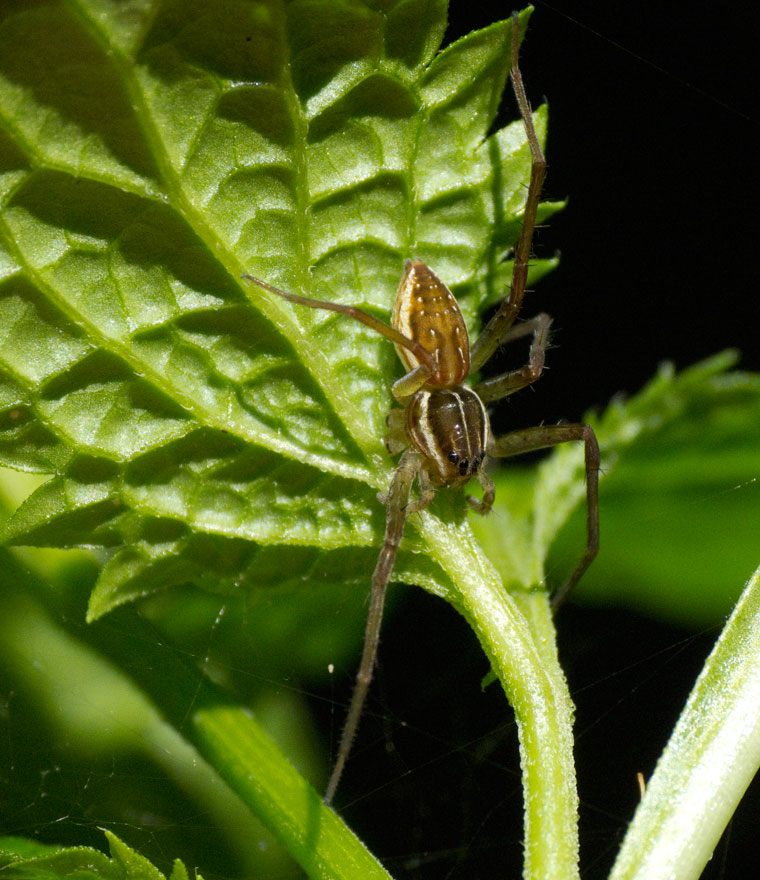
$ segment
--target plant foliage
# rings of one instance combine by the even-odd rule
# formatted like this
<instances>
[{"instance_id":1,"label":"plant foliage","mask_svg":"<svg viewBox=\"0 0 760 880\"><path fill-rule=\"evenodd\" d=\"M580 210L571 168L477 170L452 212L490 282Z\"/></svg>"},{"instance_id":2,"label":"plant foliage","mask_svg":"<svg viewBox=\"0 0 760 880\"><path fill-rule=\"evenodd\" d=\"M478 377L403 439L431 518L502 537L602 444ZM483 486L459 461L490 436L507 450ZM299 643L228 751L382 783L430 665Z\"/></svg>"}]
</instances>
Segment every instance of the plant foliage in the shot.
<instances>
[{"instance_id":1,"label":"plant foliage","mask_svg":"<svg viewBox=\"0 0 760 880\"><path fill-rule=\"evenodd\" d=\"M125 844L111 832L105 831L111 851L111 858L106 857L101 851L86 847L60 847L32 842L22 838L0 838L0 865L4 875L15 880L51 880L59 878L83 877L102 880L166 880L165 876L146 859ZM176 859L169 880L189 880L188 871L181 861ZM201 880L200 874L195 873L196 880Z\"/></svg>"},{"instance_id":2,"label":"plant foliage","mask_svg":"<svg viewBox=\"0 0 760 880\"><path fill-rule=\"evenodd\" d=\"M244 272L307 296L361 305L386 320L406 256L422 257L453 288L474 335L483 312L507 290L531 161L521 121L493 130L508 71L511 23L501 21L441 48L446 22L446 0L11 0L0 7L0 464L42 478L1 525L6 545L94 549L99 567L89 596L87 650L72 643L68 613L53 624L23 593L52 594L60 571L41 554L25 556L34 578L4 549L1 652L8 669L33 693L49 723L92 745L112 732L95 728L82 687L88 687L100 717L143 718L144 749L167 754L165 724L190 752L170 770L183 781L201 775L206 807L224 790L217 812L231 818L228 833L251 846L250 810L312 877L386 877L386 873L285 758L252 714L141 626L128 604L161 592L181 598L199 589L245 599L296 590L313 616L331 586L367 587L385 521L377 493L386 489L394 465L382 445L391 384L401 371L392 346L366 328L332 313L298 308L242 282ZM546 597L542 590L550 544L583 498L582 452L566 447L535 468L498 474L496 507L487 524L469 517L460 493L440 493L430 510L409 521L394 577L446 597L469 621L516 712L525 791L525 876L577 876L577 804L572 757L572 705L559 664ZM664 599L656 564L668 555L662 546L643 563L629 518L659 491L670 522L683 523L681 502L756 479L759 379L728 371L733 357L726 354L679 374L666 366L641 394L592 417L603 450L603 555L591 573L592 592L609 598L610 571L626 573L634 603L678 615L679 580ZM111 837L112 860L80 850L49 850L8 840L4 871L21 876L81 873L160 878L156 869ZM755 495L732 493L720 509L726 523L738 506L745 539L759 511ZM704 590L720 596L708 614L719 614L727 592L718 563L702 569ZM142 686L142 703L113 675L114 661ZM277 652L301 652L303 640L282 637ZM533 114L540 138L546 135L545 107ZM685 526L668 548L694 544ZM122 627L103 640L101 617ZM554 265L549 259L533 266L533 280ZM119 747L135 744L116 724ZM170 880L188 877L178 862ZM543 204L542 219L562 206ZM531 11L520 14L521 36Z\"/></svg>"},{"instance_id":3,"label":"plant foliage","mask_svg":"<svg viewBox=\"0 0 760 880\"><path fill-rule=\"evenodd\" d=\"M472 326L482 299L504 289L529 156L520 122L489 135L507 73L510 24L502 22L470 35L436 56L446 20L444 2L332 3L271 1L191 4L77 2L6 6L0 28L2 202L2 461L11 466L54 475L25 502L6 528L5 539L26 545L103 547L110 554L91 601L91 619L134 597L184 583L206 584L215 590L247 591L294 580L364 581L383 521L375 493L387 484L391 465L381 445L396 355L382 339L344 319L290 307L239 280L245 270L288 289L342 301L357 301L385 317L406 256L423 256L454 287ZM440 570L421 554L405 554L399 568L409 582L446 582Z\"/></svg>"}]
</instances>

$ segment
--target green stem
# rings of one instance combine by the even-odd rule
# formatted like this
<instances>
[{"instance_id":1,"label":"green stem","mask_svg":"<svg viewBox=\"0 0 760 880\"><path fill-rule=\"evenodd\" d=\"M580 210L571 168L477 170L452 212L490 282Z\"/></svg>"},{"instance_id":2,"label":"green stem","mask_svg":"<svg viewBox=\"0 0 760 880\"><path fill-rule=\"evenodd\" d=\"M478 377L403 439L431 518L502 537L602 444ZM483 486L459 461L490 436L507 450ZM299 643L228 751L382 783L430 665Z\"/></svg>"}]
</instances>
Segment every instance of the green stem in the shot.
<instances>
[{"instance_id":1,"label":"green stem","mask_svg":"<svg viewBox=\"0 0 760 880\"><path fill-rule=\"evenodd\" d=\"M557 656L554 631L547 596L542 592L524 593L518 601L507 592L501 579L483 554L465 521L452 536L453 526L425 516L424 533L432 551L443 564L457 591L450 599L467 620L477 636L515 712L519 735L525 804L525 858L524 877L528 880L561 880L578 877L577 795L574 770L572 729L573 707Z\"/></svg>"},{"instance_id":2,"label":"green stem","mask_svg":"<svg viewBox=\"0 0 760 880\"><path fill-rule=\"evenodd\" d=\"M707 661L652 776L611 873L610 880L692 880L700 876L744 792L760 767L760 667L757 660L760 649L760 568L748 584Z\"/></svg>"}]
</instances>

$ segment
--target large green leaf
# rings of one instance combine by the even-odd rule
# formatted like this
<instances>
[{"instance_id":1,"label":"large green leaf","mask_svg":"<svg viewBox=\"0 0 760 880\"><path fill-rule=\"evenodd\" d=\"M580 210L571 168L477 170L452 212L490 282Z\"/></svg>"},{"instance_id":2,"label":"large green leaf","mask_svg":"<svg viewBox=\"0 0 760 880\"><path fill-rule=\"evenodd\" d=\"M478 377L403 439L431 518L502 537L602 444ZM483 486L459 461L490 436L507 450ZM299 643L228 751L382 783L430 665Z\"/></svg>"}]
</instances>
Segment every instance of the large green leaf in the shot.
<instances>
[{"instance_id":1,"label":"large green leaf","mask_svg":"<svg viewBox=\"0 0 760 880\"><path fill-rule=\"evenodd\" d=\"M406 256L423 257L454 287L473 331L481 305L502 295L511 267L506 258L518 232L530 159L521 122L489 133L507 77L511 24L504 21L467 36L436 55L445 26L445 2L283 2L139 3L62 1L4 5L0 15L0 245L3 269L0 290L0 455L4 464L54 475L16 511L4 538L18 544L107 547L113 552L93 598L90 616L161 587L189 582L231 591L305 578L367 580L384 521L375 493L387 486L392 466L382 444L391 381L401 372L392 347L374 333L337 315L296 308L240 281L245 271L304 294L361 304L386 318ZM411 531L397 570L405 578L445 592L449 579L426 555L430 546ZM290 547L275 565L268 548ZM535 121L543 138L546 116L542 108Z\"/></svg>"},{"instance_id":2,"label":"large green leaf","mask_svg":"<svg viewBox=\"0 0 760 880\"><path fill-rule=\"evenodd\" d=\"M518 233L531 161L522 122L490 132L509 66L512 23L496 23L437 52L446 19L442 0L205 2L63 0L3 8L0 19L0 111L6 130L0 163L0 235L4 272L0 303L1 452L9 465L52 475L6 522L2 538L18 544L101 547L110 555L89 607L91 619L136 596L191 581L216 590L248 592L263 585L319 587L332 579L368 581L383 527L383 511L375 496L388 485L393 465L382 444L392 382L401 372L392 345L341 316L299 308L240 282L246 271L285 289L362 306L387 319L405 257L422 257L454 288L471 331L477 331L481 307L502 295L510 276L509 251ZM473 626L515 707L525 756L526 861L537 874L571 875L578 856L569 698L551 646L550 619L543 595L531 611L539 643L472 536L462 493L442 493L432 509L410 522L395 575L449 597ZM541 139L546 132L545 108L533 116ZM214 753L220 769L231 755Z\"/></svg>"}]
</instances>

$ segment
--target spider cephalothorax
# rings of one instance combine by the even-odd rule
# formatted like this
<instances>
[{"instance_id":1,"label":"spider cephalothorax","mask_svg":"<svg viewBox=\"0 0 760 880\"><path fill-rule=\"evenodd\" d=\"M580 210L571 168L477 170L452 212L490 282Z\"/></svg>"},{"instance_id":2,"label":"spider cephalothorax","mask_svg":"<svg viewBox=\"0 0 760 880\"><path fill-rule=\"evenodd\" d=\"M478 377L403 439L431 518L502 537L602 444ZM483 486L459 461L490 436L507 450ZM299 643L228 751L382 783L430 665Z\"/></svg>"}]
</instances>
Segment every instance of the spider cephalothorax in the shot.
<instances>
[{"instance_id":1,"label":"spider cephalothorax","mask_svg":"<svg viewBox=\"0 0 760 880\"><path fill-rule=\"evenodd\" d=\"M489 420L483 403L473 390L465 386L420 391L416 393L407 408L409 441L425 456L429 474L436 484L441 486L458 485L480 475L490 436Z\"/></svg>"}]
</instances>

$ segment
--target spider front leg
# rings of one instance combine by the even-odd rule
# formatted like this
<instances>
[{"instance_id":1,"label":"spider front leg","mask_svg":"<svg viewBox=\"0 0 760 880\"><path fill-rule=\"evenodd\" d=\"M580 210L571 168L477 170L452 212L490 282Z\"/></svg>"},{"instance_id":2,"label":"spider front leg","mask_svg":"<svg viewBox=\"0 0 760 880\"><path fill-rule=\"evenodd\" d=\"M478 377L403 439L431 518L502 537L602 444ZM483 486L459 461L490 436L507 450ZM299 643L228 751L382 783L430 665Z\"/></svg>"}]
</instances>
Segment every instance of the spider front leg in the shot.
<instances>
[{"instance_id":1,"label":"spider front leg","mask_svg":"<svg viewBox=\"0 0 760 880\"><path fill-rule=\"evenodd\" d=\"M545 363L545 355L548 344L551 319L547 314L542 313L520 324L510 327L501 341L507 342L532 332L534 336L531 345L527 364L519 369L487 379L476 385L473 389L485 404L501 399L534 382L541 376Z\"/></svg>"},{"instance_id":2,"label":"spider front leg","mask_svg":"<svg viewBox=\"0 0 760 880\"><path fill-rule=\"evenodd\" d=\"M335 793L354 739L372 676L376 659L386 591L402 536L405 522L410 513L420 510L432 500L433 491L423 467L424 463L423 457L416 450L409 448L403 454L396 468L386 499L386 524L383 542L371 583L370 603L365 633L364 646L354 689L341 737L337 756L324 797L324 803L329 805ZM415 477L419 478L422 490L420 499L415 502L409 502L411 488Z\"/></svg>"},{"instance_id":3,"label":"spider front leg","mask_svg":"<svg viewBox=\"0 0 760 880\"><path fill-rule=\"evenodd\" d=\"M520 312L526 287L530 255L540 197L546 172L546 161L534 127L531 110L526 94L519 66L519 18L516 12L512 16L511 61L510 77L531 153L531 176L523 216L523 224L515 250L510 295L502 303L474 344L471 350L471 372L479 370L503 342Z\"/></svg>"},{"instance_id":4,"label":"spider front leg","mask_svg":"<svg viewBox=\"0 0 760 880\"><path fill-rule=\"evenodd\" d=\"M393 385L393 392L397 399L408 396L421 387L437 369L436 357L422 346L419 341L410 339L394 327L386 324L359 307L313 299L285 291L248 274L244 274L240 277L290 302L319 310L333 311L347 316L363 324L391 341L401 349L408 350L416 359L418 365Z\"/></svg>"},{"instance_id":5,"label":"spider front leg","mask_svg":"<svg viewBox=\"0 0 760 880\"><path fill-rule=\"evenodd\" d=\"M555 446L565 442L580 441L584 442L586 486L587 524L587 541L585 553L565 583L552 596L551 603L553 612L557 609L577 583L598 553L599 540L598 477L600 465L600 452L595 433L589 425L576 423L534 427L508 433L494 441L489 453L492 457L506 457Z\"/></svg>"},{"instance_id":6,"label":"spider front leg","mask_svg":"<svg viewBox=\"0 0 760 880\"><path fill-rule=\"evenodd\" d=\"M481 515L486 515L491 511L495 496L495 486L492 480L482 467L475 476L480 484L483 491L483 497L481 501L473 496L467 495L466 500L475 512Z\"/></svg>"}]
</instances>

